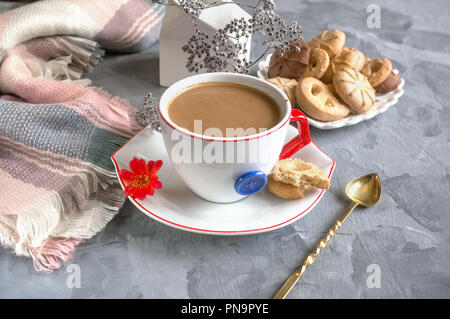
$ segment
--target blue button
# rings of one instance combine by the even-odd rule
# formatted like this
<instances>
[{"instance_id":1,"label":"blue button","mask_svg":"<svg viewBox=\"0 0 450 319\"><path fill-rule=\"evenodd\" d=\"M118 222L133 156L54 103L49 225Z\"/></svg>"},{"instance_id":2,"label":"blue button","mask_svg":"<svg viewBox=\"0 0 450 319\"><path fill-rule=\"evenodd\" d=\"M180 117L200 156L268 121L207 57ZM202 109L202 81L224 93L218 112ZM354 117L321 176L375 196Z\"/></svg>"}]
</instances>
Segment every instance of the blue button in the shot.
<instances>
[{"instance_id":1,"label":"blue button","mask_svg":"<svg viewBox=\"0 0 450 319\"><path fill-rule=\"evenodd\" d=\"M264 188L267 183L267 177L265 173L261 171L251 171L246 173L237 179L234 186L237 193L241 195L248 195L253 194L259 191Z\"/></svg>"}]
</instances>

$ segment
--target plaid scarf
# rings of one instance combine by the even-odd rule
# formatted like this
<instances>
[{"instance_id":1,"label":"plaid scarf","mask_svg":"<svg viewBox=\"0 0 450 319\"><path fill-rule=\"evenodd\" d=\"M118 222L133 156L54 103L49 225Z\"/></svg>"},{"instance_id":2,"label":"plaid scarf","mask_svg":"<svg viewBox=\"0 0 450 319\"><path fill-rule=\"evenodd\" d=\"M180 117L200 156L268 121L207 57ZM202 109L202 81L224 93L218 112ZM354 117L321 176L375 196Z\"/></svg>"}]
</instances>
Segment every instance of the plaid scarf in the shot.
<instances>
[{"instance_id":1,"label":"plaid scarf","mask_svg":"<svg viewBox=\"0 0 450 319\"><path fill-rule=\"evenodd\" d=\"M17 255L31 257L37 271L51 271L60 267L62 262L68 260L79 243L95 235L112 219L124 202L125 198L116 178L110 157L113 152L130 138L138 129L135 119L135 109L124 100L111 96L100 88L89 87L91 81L81 78L82 74L90 71L101 58L103 52L100 48L122 52L137 51L155 42L158 38L163 7L159 5L151 5L142 0L45 0L27 4L0 14L0 243L4 246L13 249Z\"/></svg>"}]
</instances>

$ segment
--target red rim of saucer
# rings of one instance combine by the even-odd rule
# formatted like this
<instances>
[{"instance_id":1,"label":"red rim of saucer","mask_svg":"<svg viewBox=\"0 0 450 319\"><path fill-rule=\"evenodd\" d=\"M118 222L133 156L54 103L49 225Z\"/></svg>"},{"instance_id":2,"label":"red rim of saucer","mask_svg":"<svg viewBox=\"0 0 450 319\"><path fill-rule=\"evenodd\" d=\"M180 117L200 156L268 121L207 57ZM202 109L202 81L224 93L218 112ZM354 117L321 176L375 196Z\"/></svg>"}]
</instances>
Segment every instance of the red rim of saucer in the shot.
<instances>
[{"instance_id":1,"label":"red rim of saucer","mask_svg":"<svg viewBox=\"0 0 450 319\"><path fill-rule=\"evenodd\" d=\"M154 213L148 210L142 205L134 199L128 196L128 199L136 205L145 213L154 219L168 225L179 229L199 232L203 233L218 234L247 234L260 232L271 229L275 229L294 221L304 214L308 212L317 202L324 194L325 190L322 190L312 204L307 208L303 211L297 215L281 223L274 225L257 229L229 231L215 230L204 229L187 226L176 223L161 217ZM137 136L139 134L149 126L147 126L140 130L131 138L123 145L112 154L111 158L114 164L117 173L119 170L119 167L116 162L114 158L115 154L118 152ZM329 155L324 152L311 140L311 143L315 145L319 151L327 157L333 162L328 175L328 178L330 178L334 170L335 162ZM122 180L118 174L116 175L123 189L125 186ZM297 129L294 125L290 125L296 129ZM296 153L302 149L300 148ZM257 138L262 136L258 136Z\"/></svg>"}]
</instances>

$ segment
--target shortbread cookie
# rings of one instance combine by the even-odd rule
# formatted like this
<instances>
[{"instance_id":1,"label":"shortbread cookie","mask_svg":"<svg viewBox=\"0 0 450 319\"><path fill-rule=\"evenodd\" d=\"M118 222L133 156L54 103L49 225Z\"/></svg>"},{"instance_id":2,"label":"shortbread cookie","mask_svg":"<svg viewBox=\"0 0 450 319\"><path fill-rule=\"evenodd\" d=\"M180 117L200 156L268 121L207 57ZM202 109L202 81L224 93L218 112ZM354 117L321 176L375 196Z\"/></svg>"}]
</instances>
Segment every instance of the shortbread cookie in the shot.
<instances>
[{"instance_id":1,"label":"shortbread cookie","mask_svg":"<svg viewBox=\"0 0 450 319\"><path fill-rule=\"evenodd\" d=\"M267 185L267 189L272 193L277 196L286 199L300 199L304 197L304 191L307 187L303 185L299 186L295 186L277 181L276 182L273 178L273 174L269 174L268 177Z\"/></svg>"},{"instance_id":2,"label":"shortbread cookie","mask_svg":"<svg viewBox=\"0 0 450 319\"><path fill-rule=\"evenodd\" d=\"M350 113L350 109L346 106L340 103L333 93L329 90L327 86L319 80L311 77L300 79L295 91L297 102L301 109L311 117L321 121L333 121L341 119L345 117Z\"/></svg>"},{"instance_id":3,"label":"shortbread cookie","mask_svg":"<svg viewBox=\"0 0 450 319\"><path fill-rule=\"evenodd\" d=\"M359 71L364 67L365 63L365 57L363 53L356 49L347 47L342 49L340 53L334 58L332 62L334 67L334 72L346 67L350 67L355 69Z\"/></svg>"},{"instance_id":4,"label":"shortbread cookie","mask_svg":"<svg viewBox=\"0 0 450 319\"><path fill-rule=\"evenodd\" d=\"M334 69L332 61L330 61L329 65L325 73L321 79L320 79L323 83L327 84L331 84L333 83L334 75Z\"/></svg>"},{"instance_id":5,"label":"shortbread cookie","mask_svg":"<svg viewBox=\"0 0 450 319\"><path fill-rule=\"evenodd\" d=\"M392 71L392 64L389 59L385 58L376 58L378 59L371 60L367 62L361 72L363 74L367 77L373 88L379 85L383 82L388 78Z\"/></svg>"},{"instance_id":6,"label":"shortbread cookie","mask_svg":"<svg viewBox=\"0 0 450 319\"><path fill-rule=\"evenodd\" d=\"M363 73L361 72L367 67L371 60L369 57L365 56L365 63L363 69L359 72Z\"/></svg>"},{"instance_id":7,"label":"shortbread cookie","mask_svg":"<svg viewBox=\"0 0 450 319\"><path fill-rule=\"evenodd\" d=\"M288 97L290 101L293 106L297 105L296 99L295 96L295 89L297 85L297 80L293 79L284 78L280 77L275 77L277 78L273 78L267 79L267 81L273 84L282 90Z\"/></svg>"},{"instance_id":8,"label":"shortbread cookie","mask_svg":"<svg viewBox=\"0 0 450 319\"><path fill-rule=\"evenodd\" d=\"M280 49L276 50L272 56L270 60L268 74L271 79L278 76L288 78L297 78L303 74L309 62L310 54L310 47L303 41L298 42L298 47L300 47L300 51L298 52L293 44L290 48L286 53L280 56Z\"/></svg>"},{"instance_id":9,"label":"shortbread cookie","mask_svg":"<svg viewBox=\"0 0 450 319\"><path fill-rule=\"evenodd\" d=\"M310 163L305 162L297 159L286 159L278 161L274 169L273 179L276 181L288 184L295 186L310 186L321 189L329 189L330 185L330 181L324 172L316 166Z\"/></svg>"},{"instance_id":10,"label":"shortbread cookie","mask_svg":"<svg viewBox=\"0 0 450 319\"><path fill-rule=\"evenodd\" d=\"M345 104L352 109L359 113L364 113L370 110L373 106L375 102L375 91L365 76L353 68L344 68L344 69L337 71L334 77L334 85L337 93Z\"/></svg>"},{"instance_id":11,"label":"shortbread cookie","mask_svg":"<svg viewBox=\"0 0 450 319\"><path fill-rule=\"evenodd\" d=\"M329 83L331 84L326 84L326 85L332 94L335 96L337 95L334 85L335 84Z\"/></svg>"},{"instance_id":12,"label":"shortbread cookie","mask_svg":"<svg viewBox=\"0 0 450 319\"><path fill-rule=\"evenodd\" d=\"M318 48L324 49L328 54L331 59L335 56L341 51L344 46L346 38L345 33L339 30L326 30L319 35L313 38L308 44L311 50Z\"/></svg>"},{"instance_id":13,"label":"shortbread cookie","mask_svg":"<svg viewBox=\"0 0 450 319\"><path fill-rule=\"evenodd\" d=\"M309 63L305 71L301 77L313 77L320 80L327 70L330 63L330 59L328 53L322 49L318 47L311 51Z\"/></svg>"},{"instance_id":14,"label":"shortbread cookie","mask_svg":"<svg viewBox=\"0 0 450 319\"><path fill-rule=\"evenodd\" d=\"M401 78L400 74L396 74L392 72L391 73L385 81L384 81L379 85L375 87L376 93L383 94L391 91L395 89L399 86L401 82Z\"/></svg>"}]
</instances>

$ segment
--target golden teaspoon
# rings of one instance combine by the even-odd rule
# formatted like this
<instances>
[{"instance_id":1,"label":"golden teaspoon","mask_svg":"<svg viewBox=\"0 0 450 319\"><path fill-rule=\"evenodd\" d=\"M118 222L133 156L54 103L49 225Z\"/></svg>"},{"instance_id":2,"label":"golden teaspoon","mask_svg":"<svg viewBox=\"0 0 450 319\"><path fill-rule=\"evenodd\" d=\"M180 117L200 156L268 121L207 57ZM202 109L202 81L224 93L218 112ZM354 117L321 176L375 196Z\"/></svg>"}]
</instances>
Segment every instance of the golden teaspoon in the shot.
<instances>
[{"instance_id":1,"label":"golden teaspoon","mask_svg":"<svg viewBox=\"0 0 450 319\"><path fill-rule=\"evenodd\" d=\"M380 178L377 173L372 173L358 178L348 183L345 190L347 197L352 200L352 203L345 213L340 216L333 227L328 232L326 236L319 243L316 249L311 253L308 256L302 265L290 276L279 290L274 297L274 299L284 299L289 293L308 267L313 263L320 252L327 244L329 240L333 237L339 228L356 207L360 205L367 207L374 205L378 202L382 191Z\"/></svg>"}]
</instances>

